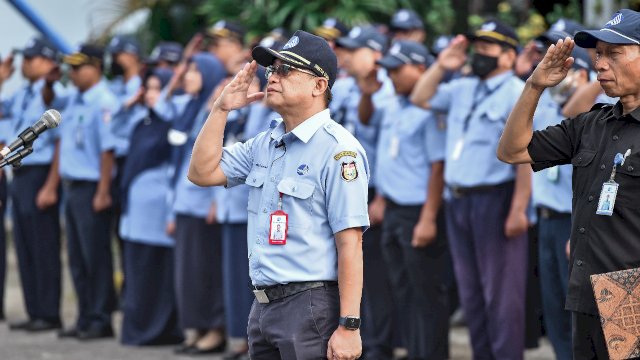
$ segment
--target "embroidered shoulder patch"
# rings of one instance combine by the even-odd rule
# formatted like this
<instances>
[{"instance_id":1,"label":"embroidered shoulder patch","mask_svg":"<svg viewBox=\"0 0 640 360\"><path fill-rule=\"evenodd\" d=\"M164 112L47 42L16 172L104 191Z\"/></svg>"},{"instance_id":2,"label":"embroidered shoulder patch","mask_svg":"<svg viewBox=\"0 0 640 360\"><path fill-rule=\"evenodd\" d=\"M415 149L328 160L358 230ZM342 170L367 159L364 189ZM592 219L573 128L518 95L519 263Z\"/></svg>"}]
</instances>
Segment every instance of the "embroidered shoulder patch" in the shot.
<instances>
[{"instance_id":1,"label":"embroidered shoulder patch","mask_svg":"<svg viewBox=\"0 0 640 360\"><path fill-rule=\"evenodd\" d=\"M343 180L349 182L355 180L358 176L358 172L357 167L355 161L353 161L348 163L342 162L341 167L341 176Z\"/></svg>"},{"instance_id":2,"label":"embroidered shoulder patch","mask_svg":"<svg viewBox=\"0 0 640 360\"><path fill-rule=\"evenodd\" d=\"M334 159L337 161L343 157L348 156L355 158L357 157L357 153L352 151L344 151L337 153L334 157Z\"/></svg>"}]
</instances>

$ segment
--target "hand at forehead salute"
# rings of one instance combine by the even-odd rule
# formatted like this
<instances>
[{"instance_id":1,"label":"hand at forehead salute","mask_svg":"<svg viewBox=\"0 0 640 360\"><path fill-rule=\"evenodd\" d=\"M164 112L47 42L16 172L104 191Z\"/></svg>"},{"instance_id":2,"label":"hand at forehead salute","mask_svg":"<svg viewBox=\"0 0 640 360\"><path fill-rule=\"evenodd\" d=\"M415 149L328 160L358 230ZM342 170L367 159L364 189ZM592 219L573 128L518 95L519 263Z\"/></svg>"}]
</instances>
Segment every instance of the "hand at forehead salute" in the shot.
<instances>
[{"instance_id":1,"label":"hand at forehead salute","mask_svg":"<svg viewBox=\"0 0 640 360\"><path fill-rule=\"evenodd\" d=\"M532 73L530 80L533 87L542 88L552 87L560 83L567 75L573 64L574 60L571 54L575 44L571 38L567 37L550 46L543 59Z\"/></svg>"}]
</instances>

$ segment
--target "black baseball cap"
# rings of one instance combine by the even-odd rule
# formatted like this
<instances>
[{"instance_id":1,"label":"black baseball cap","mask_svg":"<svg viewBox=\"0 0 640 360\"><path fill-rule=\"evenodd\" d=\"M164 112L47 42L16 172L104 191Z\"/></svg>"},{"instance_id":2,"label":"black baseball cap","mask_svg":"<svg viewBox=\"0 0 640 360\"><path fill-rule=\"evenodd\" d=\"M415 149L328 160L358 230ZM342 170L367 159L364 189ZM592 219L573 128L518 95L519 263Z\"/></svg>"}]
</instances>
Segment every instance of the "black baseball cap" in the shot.
<instances>
[{"instance_id":1,"label":"black baseball cap","mask_svg":"<svg viewBox=\"0 0 640 360\"><path fill-rule=\"evenodd\" d=\"M260 46L255 47L252 52L252 57L261 65L265 67L272 65L277 58L292 66L310 70L319 77L323 77L327 79L331 88L335 81L337 73L337 59L335 54L325 39L301 30L297 30L294 34L280 50L275 50L268 47Z\"/></svg>"},{"instance_id":2,"label":"black baseball cap","mask_svg":"<svg viewBox=\"0 0 640 360\"><path fill-rule=\"evenodd\" d=\"M537 37L536 40L537 40L555 43L559 40L568 37L573 38L574 34L579 31L586 30L586 27L577 22L567 19L562 18L552 24L548 31Z\"/></svg>"},{"instance_id":3,"label":"black baseball cap","mask_svg":"<svg viewBox=\"0 0 640 360\"><path fill-rule=\"evenodd\" d=\"M379 52L385 52L387 48L387 37L381 33L373 26L356 26L349 32L348 36L338 38L335 43L341 47L353 50L356 49L366 47Z\"/></svg>"},{"instance_id":4,"label":"black baseball cap","mask_svg":"<svg viewBox=\"0 0 640 360\"><path fill-rule=\"evenodd\" d=\"M101 66L103 62L104 54L104 49L99 46L91 44L82 44L75 52L71 54L64 57L64 63L74 66L89 64L97 66Z\"/></svg>"},{"instance_id":5,"label":"black baseball cap","mask_svg":"<svg viewBox=\"0 0 640 360\"><path fill-rule=\"evenodd\" d=\"M419 15L414 11L410 9L400 9L392 16L390 27L392 31L402 31L418 29L424 29L424 24Z\"/></svg>"},{"instance_id":6,"label":"black baseball cap","mask_svg":"<svg viewBox=\"0 0 640 360\"><path fill-rule=\"evenodd\" d=\"M129 53L137 56L141 56L141 50L139 42L135 38L131 36L119 35L112 38L107 47L106 51L111 54L125 53Z\"/></svg>"},{"instance_id":7,"label":"black baseball cap","mask_svg":"<svg viewBox=\"0 0 640 360\"><path fill-rule=\"evenodd\" d=\"M40 37L36 37L31 39L21 51L22 55L26 58L29 58L38 56L46 58L52 60L56 61L58 59L59 53L52 43L45 39Z\"/></svg>"},{"instance_id":8,"label":"black baseball cap","mask_svg":"<svg viewBox=\"0 0 640 360\"><path fill-rule=\"evenodd\" d=\"M183 49L182 45L176 42L161 42L154 48L146 62L150 64L156 64L160 61L165 61L172 64L175 64L179 62L182 56Z\"/></svg>"},{"instance_id":9,"label":"black baseball cap","mask_svg":"<svg viewBox=\"0 0 640 360\"><path fill-rule=\"evenodd\" d=\"M327 18L322 25L318 27L314 30L314 34L322 37L327 40L335 40L346 35L349 30L348 30L347 26L335 18Z\"/></svg>"},{"instance_id":10,"label":"black baseball cap","mask_svg":"<svg viewBox=\"0 0 640 360\"><path fill-rule=\"evenodd\" d=\"M397 40L392 45L384 57L377 61L378 64L386 69L392 70L400 67L400 66L408 64L413 65L425 65L427 67L433 63L434 59L424 45L414 41L406 40Z\"/></svg>"},{"instance_id":11,"label":"black baseball cap","mask_svg":"<svg viewBox=\"0 0 640 360\"><path fill-rule=\"evenodd\" d=\"M207 35L213 37L228 38L232 38L237 40L244 44L244 38L246 34L246 29L242 25L238 23L233 21L223 20L219 20L212 26L207 30Z\"/></svg>"},{"instance_id":12,"label":"black baseball cap","mask_svg":"<svg viewBox=\"0 0 640 360\"><path fill-rule=\"evenodd\" d=\"M621 45L630 44L640 45L640 13L629 9L622 9L614 14L611 20L606 23L602 29L598 30L585 30L577 32L574 38L577 45L584 48L595 48L597 41L601 41L612 44L617 44Z\"/></svg>"},{"instance_id":13,"label":"black baseball cap","mask_svg":"<svg viewBox=\"0 0 640 360\"><path fill-rule=\"evenodd\" d=\"M497 20L490 20L483 23L481 27L472 34L467 35L467 38L472 41L481 40L500 44L511 47L517 50L519 45L518 37L513 28Z\"/></svg>"}]
</instances>

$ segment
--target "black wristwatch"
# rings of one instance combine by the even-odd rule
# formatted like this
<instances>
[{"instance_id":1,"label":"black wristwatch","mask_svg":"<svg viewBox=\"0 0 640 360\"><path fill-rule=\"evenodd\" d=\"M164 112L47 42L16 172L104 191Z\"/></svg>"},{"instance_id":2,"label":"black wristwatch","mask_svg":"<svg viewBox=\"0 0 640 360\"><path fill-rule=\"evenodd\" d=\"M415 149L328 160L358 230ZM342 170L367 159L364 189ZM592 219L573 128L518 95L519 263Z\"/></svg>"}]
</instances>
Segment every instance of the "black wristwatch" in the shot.
<instances>
[{"instance_id":1,"label":"black wristwatch","mask_svg":"<svg viewBox=\"0 0 640 360\"><path fill-rule=\"evenodd\" d=\"M344 327L348 330L350 330L354 331L359 329L360 328L361 320L359 317L351 316L348 316L344 317L340 317L339 320L339 325L343 326Z\"/></svg>"}]
</instances>

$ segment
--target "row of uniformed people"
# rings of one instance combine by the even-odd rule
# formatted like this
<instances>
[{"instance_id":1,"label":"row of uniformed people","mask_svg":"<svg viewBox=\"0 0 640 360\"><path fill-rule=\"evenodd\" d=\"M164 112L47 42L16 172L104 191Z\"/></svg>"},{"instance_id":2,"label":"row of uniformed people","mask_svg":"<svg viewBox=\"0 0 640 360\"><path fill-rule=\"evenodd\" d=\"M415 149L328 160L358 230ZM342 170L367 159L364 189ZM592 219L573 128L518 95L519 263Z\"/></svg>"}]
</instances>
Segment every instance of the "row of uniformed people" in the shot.
<instances>
[{"instance_id":1,"label":"row of uniformed people","mask_svg":"<svg viewBox=\"0 0 640 360\"><path fill-rule=\"evenodd\" d=\"M365 255L365 277L377 270L376 281L365 281L363 296L363 341L365 358L388 358L394 345L406 346L411 358L447 358L448 305L447 252L451 250L461 301L471 333L472 346L476 357L486 354L491 358L522 359L525 346L525 301L527 266L527 229L537 218L530 211L537 208L539 227L540 281L542 291L545 326L558 358L571 359L570 314L563 309L568 279L568 263L565 247L569 237L571 204L571 167L552 168L532 177L529 166L512 167L497 160L495 151L504 123L523 86L513 71L517 56L518 39L513 30L497 21L488 21L470 39L474 52L469 76L461 77L460 69L467 61L466 53L469 41L462 37L457 37L432 66L429 53L418 43L395 41L387 51L385 38L372 27L356 27L347 36L334 39L347 76L336 83L331 108L334 119L352 132L366 148L373 172L371 184L385 210L381 243L386 265L367 269ZM554 125L567 116L588 110L594 102L615 101L604 97L592 71L592 59L584 49L575 49L573 69L567 80L544 95L535 117L537 129ZM538 39L545 46L574 33L561 20ZM439 195L443 193L450 243L447 247L443 221L438 222ZM408 304L409 316L394 308L382 289L389 289L388 276L396 304ZM394 341L392 319L401 324L398 329L404 342ZM378 200L370 209L372 230L379 213ZM591 92L585 103L577 102L585 91ZM387 90L390 82L395 88L395 97ZM372 244L370 236L365 242L365 249Z\"/></svg>"}]
</instances>

